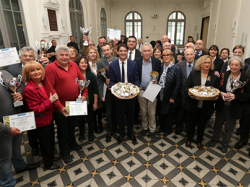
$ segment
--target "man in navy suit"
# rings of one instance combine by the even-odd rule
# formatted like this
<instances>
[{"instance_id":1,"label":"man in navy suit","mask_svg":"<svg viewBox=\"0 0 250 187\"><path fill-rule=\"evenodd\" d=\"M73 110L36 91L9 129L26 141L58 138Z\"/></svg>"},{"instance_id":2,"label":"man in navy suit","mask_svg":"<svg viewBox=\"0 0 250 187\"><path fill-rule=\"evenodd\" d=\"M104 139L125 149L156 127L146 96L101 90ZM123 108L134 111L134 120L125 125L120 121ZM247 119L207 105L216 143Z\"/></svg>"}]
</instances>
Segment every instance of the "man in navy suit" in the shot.
<instances>
[{"instance_id":1,"label":"man in navy suit","mask_svg":"<svg viewBox=\"0 0 250 187\"><path fill-rule=\"evenodd\" d=\"M115 84L119 82L128 82L133 84L139 87L139 83L138 68L136 62L128 59L127 60L128 48L125 44L119 44L118 49L117 47L117 52L119 56L119 59L112 62L109 67L110 85L111 87ZM135 99L125 100L116 98L117 115L118 119L119 127L120 134L118 138L118 143L120 144L123 140L125 133L125 129L124 116L126 113L127 125L128 128L127 133L128 137L134 142L136 142L136 138L133 134L134 112L135 104Z\"/></svg>"}]
</instances>

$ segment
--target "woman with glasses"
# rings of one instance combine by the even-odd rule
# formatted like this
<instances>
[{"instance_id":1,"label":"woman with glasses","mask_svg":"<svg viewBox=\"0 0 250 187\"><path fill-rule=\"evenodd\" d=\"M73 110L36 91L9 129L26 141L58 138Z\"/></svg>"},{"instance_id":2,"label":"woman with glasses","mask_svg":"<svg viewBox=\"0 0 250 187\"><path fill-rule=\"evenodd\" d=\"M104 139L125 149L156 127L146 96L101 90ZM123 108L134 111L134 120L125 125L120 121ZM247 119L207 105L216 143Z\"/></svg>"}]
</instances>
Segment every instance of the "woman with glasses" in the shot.
<instances>
[{"instance_id":1,"label":"woman with glasses","mask_svg":"<svg viewBox=\"0 0 250 187\"><path fill-rule=\"evenodd\" d=\"M172 51L168 49L167 49L163 51L163 61L161 70L161 74L159 84L162 88L159 95L161 103L160 110L160 128L159 132L163 132L164 137L165 136L169 135L172 131L172 114L173 106L176 102L180 89L182 81L182 76L181 69L173 63L175 62Z\"/></svg>"}]
</instances>

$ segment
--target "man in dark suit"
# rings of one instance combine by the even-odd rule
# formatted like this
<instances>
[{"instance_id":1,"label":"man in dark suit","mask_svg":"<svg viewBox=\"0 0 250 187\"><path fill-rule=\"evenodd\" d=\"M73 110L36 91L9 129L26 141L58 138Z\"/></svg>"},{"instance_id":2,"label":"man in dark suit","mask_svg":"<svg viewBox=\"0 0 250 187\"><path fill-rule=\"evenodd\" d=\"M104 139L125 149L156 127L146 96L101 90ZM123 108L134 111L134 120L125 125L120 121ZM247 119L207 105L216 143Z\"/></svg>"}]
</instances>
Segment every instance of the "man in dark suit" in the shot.
<instances>
[{"instance_id":1,"label":"man in dark suit","mask_svg":"<svg viewBox=\"0 0 250 187\"><path fill-rule=\"evenodd\" d=\"M191 48L194 50L195 50L195 45L191 42L189 42L185 44L185 49L183 54L177 56L177 61L181 61L185 60L184 54L186 49ZM195 59L198 59L199 57L196 53L195 55Z\"/></svg>"},{"instance_id":2,"label":"man in dark suit","mask_svg":"<svg viewBox=\"0 0 250 187\"><path fill-rule=\"evenodd\" d=\"M75 48L78 52L79 55L79 48L77 44L76 42L75 44L75 41L74 36L70 36L70 41L67 45L69 48L71 46Z\"/></svg>"},{"instance_id":3,"label":"man in dark suit","mask_svg":"<svg viewBox=\"0 0 250 187\"><path fill-rule=\"evenodd\" d=\"M98 85L99 97L101 101L105 102L106 113L107 125L106 124L107 131L106 140L108 143L111 139L111 136L112 132L115 128L115 114L114 116L115 108L115 99L113 95L109 89L107 88L110 88L110 81L109 74L107 73L106 76L107 74L107 79L105 78L100 74L99 73L97 79ZM100 59L97 63L97 69L98 71L103 68L109 67L110 63L111 63L116 60L118 60L118 58L111 55L112 52L111 47L109 44L104 44L102 47L102 52L104 56L104 57ZM106 84L105 88L104 89L104 84ZM106 93L105 96L104 98L104 93ZM108 69L105 71L108 72L108 71Z\"/></svg>"},{"instance_id":4,"label":"man in dark suit","mask_svg":"<svg viewBox=\"0 0 250 187\"><path fill-rule=\"evenodd\" d=\"M131 60L133 60L137 58L141 57L141 53L140 51L136 49L137 41L135 37L133 36L129 36L127 42L128 49L128 53L127 58Z\"/></svg>"},{"instance_id":5,"label":"man in dark suit","mask_svg":"<svg viewBox=\"0 0 250 187\"><path fill-rule=\"evenodd\" d=\"M103 36L102 36L98 38L98 44L97 49L99 53L100 58L104 57L104 55L103 55L101 47L105 44L107 43L106 40L107 39Z\"/></svg>"},{"instance_id":6,"label":"man in dark suit","mask_svg":"<svg viewBox=\"0 0 250 187\"><path fill-rule=\"evenodd\" d=\"M186 81L190 73L194 68L195 62L195 55L194 50L193 48L189 48L185 50L185 55L184 53L185 59L185 60L178 62L177 65L178 66L181 68L182 74L182 84L180 93L181 105L178 110L176 120L176 129L175 134L178 135L182 132L183 128L183 124L184 120L186 117L186 112L184 108L185 106L186 100L188 96L185 91L186 85Z\"/></svg>"},{"instance_id":7,"label":"man in dark suit","mask_svg":"<svg viewBox=\"0 0 250 187\"><path fill-rule=\"evenodd\" d=\"M143 97L143 95L151 80L150 72L154 71L158 72L160 76L161 69L161 61L153 57L151 57L152 53L152 47L150 44L146 43L142 46L142 57L135 59L136 62L138 67L140 84L140 91L137 97L140 106L142 119L142 124L143 130L141 133L141 137L145 136L148 132L148 130L150 131L151 135L151 140L155 140L156 138L155 129L156 131L156 125L155 114L156 110L157 98L152 102ZM159 75L157 82L158 81L160 77Z\"/></svg>"},{"instance_id":8,"label":"man in dark suit","mask_svg":"<svg viewBox=\"0 0 250 187\"><path fill-rule=\"evenodd\" d=\"M197 40L195 44L195 52L196 56L195 59L197 59L202 56L207 55L207 53L203 50L204 46L203 41L201 40Z\"/></svg>"},{"instance_id":9,"label":"man in dark suit","mask_svg":"<svg viewBox=\"0 0 250 187\"><path fill-rule=\"evenodd\" d=\"M120 44L117 49L117 52L119 56L119 60L117 60L111 63L109 67L110 85L111 87L115 84L119 82L128 82L133 84L139 87L140 86L139 82L138 69L136 62L128 59L127 60L128 48L125 44ZM123 140L125 133L124 115L126 114L127 122L127 128L128 126L127 134L130 139L135 143L136 142L136 138L133 134L133 125L134 115L135 99L125 100L116 98L116 105L119 127L120 134L118 138L118 143L120 144Z\"/></svg>"},{"instance_id":10,"label":"man in dark suit","mask_svg":"<svg viewBox=\"0 0 250 187\"><path fill-rule=\"evenodd\" d=\"M247 60L246 58L244 62L248 64L249 66L250 64L250 58L247 58Z\"/></svg>"}]
</instances>

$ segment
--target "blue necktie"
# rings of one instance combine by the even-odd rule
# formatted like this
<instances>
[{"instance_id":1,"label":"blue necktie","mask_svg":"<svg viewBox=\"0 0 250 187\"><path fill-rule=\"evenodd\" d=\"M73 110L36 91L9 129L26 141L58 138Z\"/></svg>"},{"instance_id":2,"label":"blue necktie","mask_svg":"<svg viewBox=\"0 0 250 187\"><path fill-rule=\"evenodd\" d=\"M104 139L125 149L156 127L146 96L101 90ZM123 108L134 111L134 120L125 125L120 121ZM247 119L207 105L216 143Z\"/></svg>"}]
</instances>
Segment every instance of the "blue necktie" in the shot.
<instances>
[{"instance_id":1,"label":"blue necktie","mask_svg":"<svg viewBox=\"0 0 250 187\"><path fill-rule=\"evenodd\" d=\"M125 82L125 73L124 66L124 62L122 62L122 81L120 82Z\"/></svg>"}]
</instances>

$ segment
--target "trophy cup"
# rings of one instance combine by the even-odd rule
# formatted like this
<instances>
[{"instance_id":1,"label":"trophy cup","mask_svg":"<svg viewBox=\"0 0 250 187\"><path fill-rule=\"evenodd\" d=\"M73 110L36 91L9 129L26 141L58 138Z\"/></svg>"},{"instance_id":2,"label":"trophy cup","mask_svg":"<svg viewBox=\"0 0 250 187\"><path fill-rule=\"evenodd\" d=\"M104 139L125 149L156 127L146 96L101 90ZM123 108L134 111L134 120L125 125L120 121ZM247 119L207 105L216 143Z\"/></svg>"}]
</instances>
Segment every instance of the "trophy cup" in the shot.
<instances>
[{"instance_id":1,"label":"trophy cup","mask_svg":"<svg viewBox=\"0 0 250 187\"><path fill-rule=\"evenodd\" d=\"M2 81L0 81L1 84L7 88L10 88L11 92L12 90L14 94L16 94L17 88L20 84L22 80L22 76L20 75L17 76L19 77L15 77L10 79L6 79L6 80L5 82L2 78ZM15 108L16 107L21 106L23 105L23 101L15 100L13 104Z\"/></svg>"},{"instance_id":2,"label":"trophy cup","mask_svg":"<svg viewBox=\"0 0 250 187\"><path fill-rule=\"evenodd\" d=\"M83 34L84 35L88 36L91 32L92 28L93 27L88 28L84 28L80 27L80 30ZM88 40L84 41L83 46L88 46L88 41L86 41Z\"/></svg>"},{"instance_id":3,"label":"trophy cup","mask_svg":"<svg viewBox=\"0 0 250 187\"><path fill-rule=\"evenodd\" d=\"M42 42L35 41L36 48L39 50L40 50L41 56L42 54L41 58L45 57L44 56L44 55L48 49L52 46L52 45L51 41L50 43L48 43L44 41L40 41Z\"/></svg>"},{"instance_id":4,"label":"trophy cup","mask_svg":"<svg viewBox=\"0 0 250 187\"><path fill-rule=\"evenodd\" d=\"M80 93L77 99L75 100L77 101L81 101L82 100L81 95L83 90L87 87L88 87L88 86L90 83L89 79L87 82L83 80L79 80L77 77L75 80L78 87L79 87L80 91Z\"/></svg>"},{"instance_id":5,"label":"trophy cup","mask_svg":"<svg viewBox=\"0 0 250 187\"><path fill-rule=\"evenodd\" d=\"M152 71L150 74L152 82L157 81L159 76L159 73L156 71Z\"/></svg>"},{"instance_id":6,"label":"trophy cup","mask_svg":"<svg viewBox=\"0 0 250 187\"><path fill-rule=\"evenodd\" d=\"M98 71L100 75L101 74L106 80L107 78L108 70L108 66L105 68L103 68Z\"/></svg>"},{"instance_id":7,"label":"trophy cup","mask_svg":"<svg viewBox=\"0 0 250 187\"><path fill-rule=\"evenodd\" d=\"M242 82L238 80L234 80L233 77L230 77L231 87L231 93L233 93L233 91L239 88L245 87L244 86L248 83L246 81Z\"/></svg>"}]
</instances>

